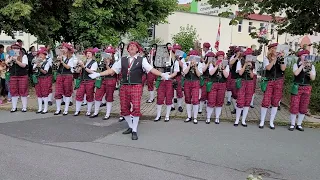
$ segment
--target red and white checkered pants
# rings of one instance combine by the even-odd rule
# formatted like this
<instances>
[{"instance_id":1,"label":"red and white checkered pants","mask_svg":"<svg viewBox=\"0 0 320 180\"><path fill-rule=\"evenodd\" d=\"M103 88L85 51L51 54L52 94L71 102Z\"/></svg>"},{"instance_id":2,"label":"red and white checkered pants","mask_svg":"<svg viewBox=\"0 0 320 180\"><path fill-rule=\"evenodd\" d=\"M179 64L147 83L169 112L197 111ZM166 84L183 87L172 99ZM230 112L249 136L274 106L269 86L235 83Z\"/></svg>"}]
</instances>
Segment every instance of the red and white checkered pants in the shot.
<instances>
[{"instance_id":1,"label":"red and white checkered pants","mask_svg":"<svg viewBox=\"0 0 320 180\"><path fill-rule=\"evenodd\" d=\"M177 87L176 91L177 95L177 98L183 98L182 86L181 81L182 75L177 75L175 78L177 82Z\"/></svg>"},{"instance_id":2,"label":"red and white checkered pants","mask_svg":"<svg viewBox=\"0 0 320 180\"><path fill-rule=\"evenodd\" d=\"M207 103L208 107L222 107L224 103L225 94L226 90L226 83L213 83L213 86L210 92L208 92L208 101Z\"/></svg>"},{"instance_id":3,"label":"red and white checkered pants","mask_svg":"<svg viewBox=\"0 0 320 180\"><path fill-rule=\"evenodd\" d=\"M309 86L299 86L298 93L297 95L291 95L290 112L292 114L298 114L298 113L302 114L306 114L308 110L308 108L310 101L312 86L308 85Z\"/></svg>"},{"instance_id":4,"label":"red and white checkered pants","mask_svg":"<svg viewBox=\"0 0 320 180\"><path fill-rule=\"evenodd\" d=\"M24 76L10 76L9 85L10 88L9 88L11 96L15 97L16 96L27 97L28 95L28 84L29 86L28 76L26 75Z\"/></svg>"},{"instance_id":5,"label":"red and white checkered pants","mask_svg":"<svg viewBox=\"0 0 320 180\"><path fill-rule=\"evenodd\" d=\"M146 84L147 78L146 74L143 74L142 77L142 85L144 86Z\"/></svg>"},{"instance_id":6,"label":"red and white checkered pants","mask_svg":"<svg viewBox=\"0 0 320 180\"><path fill-rule=\"evenodd\" d=\"M208 98L208 92L206 90L206 85L208 81L208 79L205 79L205 83L201 88L201 94L200 101L206 101Z\"/></svg>"},{"instance_id":7,"label":"red and white checkered pants","mask_svg":"<svg viewBox=\"0 0 320 180\"><path fill-rule=\"evenodd\" d=\"M231 74L232 73L230 73L227 79L227 82L226 87L227 91L232 91L233 87L234 87L234 83L233 82L235 81L232 81Z\"/></svg>"},{"instance_id":8,"label":"red and white checkered pants","mask_svg":"<svg viewBox=\"0 0 320 180\"><path fill-rule=\"evenodd\" d=\"M50 93L50 86L52 86L52 77L50 76L41 76L39 77L38 78L38 82L35 86L35 89L37 97L40 98L48 97Z\"/></svg>"},{"instance_id":9,"label":"red and white checkered pants","mask_svg":"<svg viewBox=\"0 0 320 180\"><path fill-rule=\"evenodd\" d=\"M121 116L129 116L130 114L133 116L141 116L140 108L141 102L142 92L143 92L141 83L138 85L122 85L120 89L120 100L121 112ZM130 111L131 107L131 102L132 104L133 110L132 112Z\"/></svg>"},{"instance_id":10,"label":"red and white checkered pants","mask_svg":"<svg viewBox=\"0 0 320 180\"><path fill-rule=\"evenodd\" d=\"M153 91L154 89L154 82L156 79L157 78L156 75L155 75L150 72L147 74L147 81L148 91Z\"/></svg>"},{"instance_id":11,"label":"red and white checkered pants","mask_svg":"<svg viewBox=\"0 0 320 180\"><path fill-rule=\"evenodd\" d=\"M48 78L50 78L48 80L50 79L52 81L49 83L49 94L52 93L54 91L52 90L53 82L52 80L53 79L53 76L52 75L49 75L49 77ZM49 81L48 81L49 82Z\"/></svg>"},{"instance_id":12,"label":"red and white checkered pants","mask_svg":"<svg viewBox=\"0 0 320 180\"><path fill-rule=\"evenodd\" d=\"M102 101L104 95L106 95L105 99L106 99L107 102L113 102L114 100L114 93L116 86L117 79L115 78L108 78L110 79L106 79L102 80L101 88L96 88L95 99L97 101Z\"/></svg>"},{"instance_id":13,"label":"red and white checkered pants","mask_svg":"<svg viewBox=\"0 0 320 180\"><path fill-rule=\"evenodd\" d=\"M159 105L163 105L165 100L165 104L168 105L172 105L172 100L174 96L174 92L172 82L172 80L162 80L160 83L159 88L157 90L157 104Z\"/></svg>"},{"instance_id":14,"label":"red and white checkered pants","mask_svg":"<svg viewBox=\"0 0 320 180\"><path fill-rule=\"evenodd\" d=\"M84 99L84 95L86 95L86 98L87 102L93 102L94 98L94 92L95 84L95 80L85 80L87 81L83 81L80 83L80 87L77 89L76 94L76 101L83 101Z\"/></svg>"},{"instance_id":15,"label":"red and white checkered pants","mask_svg":"<svg viewBox=\"0 0 320 180\"><path fill-rule=\"evenodd\" d=\"M262 107L269 108L269 107L271 103L272 107L278 107L280 101L282 97L283 89L284 80L282 77L281 79L273 80L268 81L267 87L265 93L264 91L264 96L262 102Z\"/></svg>"},{"instance_id":16,"label":"red and white checkered pants","mask_svg":"<svg viewBox=\"0 0 320 180\"><path fill-rule=\"evenodd\" d=\"M184 85L185 101L186 104L190 104L197 105L199 104L199 94L200 84L199 80L189 81L191 80L185 80Z\"/></svg>"},{"instance_id":17,"label":"red and white checkered pants","mask_svg":"<svg viewBox=\"0 0 320 180\"><path fill-rule=\"evenodd\" d=\"M249 107L252 99L253 93L254 95L253 88L254 84L253 80L242 80L242 85L240 89L238 90L237 105L238 108Z\"/></svg>"},{"instance_id":18,"label":"red and white checkered pants","mask_svg":"<svg viewBox=\"0 0 320 180\"><path fill-rule=\"evenodd\" d=\"M71 97L71 96L73 92L73 76L72 74L68 75L70 74L66 75L58 75L56 80L55 91L55 99L62 99L63 94L66 97Z\"/></svg>"},{"instance_id":19,"label":"red and white checkered pants","mask_svg":"<svg viewBox=\"0 0 320 180\"><path fill-rule=\"evenodd\" d=\"M236 79L231 78L229 81L229 85L232 93L232 97L233 99L237 99L238 95L239 88L238 90L236 87Z\"/></svg>"}]
</instances>

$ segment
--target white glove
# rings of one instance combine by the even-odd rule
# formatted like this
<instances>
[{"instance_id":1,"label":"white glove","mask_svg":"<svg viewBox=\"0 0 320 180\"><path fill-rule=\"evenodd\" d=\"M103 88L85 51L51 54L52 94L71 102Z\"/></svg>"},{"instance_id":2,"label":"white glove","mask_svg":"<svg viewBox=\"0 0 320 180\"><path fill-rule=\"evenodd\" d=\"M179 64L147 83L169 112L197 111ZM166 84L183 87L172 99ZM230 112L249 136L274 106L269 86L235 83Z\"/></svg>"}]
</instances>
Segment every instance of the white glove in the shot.
<instances>
[{"instance_id":1,"label":"white glove","mask_svg":"<svg viewBox=\"0 0 320 180\"><path fill-rule=\"evenodd\" d=\"M163 79L168 80L169 79L169 75L166 73L162 73L161 76Z\"/></svg>"},{"instance_id":2,"label":"white glove","mask_svg":"<svg viewBox=\"0 0 320 180\"><path fill-rule=\"evenodd\" d=\"M94 79L100 77L100 73L95 73L97 72L91 74L88 76L92 79Z\"/></svg>"}]
</instances>

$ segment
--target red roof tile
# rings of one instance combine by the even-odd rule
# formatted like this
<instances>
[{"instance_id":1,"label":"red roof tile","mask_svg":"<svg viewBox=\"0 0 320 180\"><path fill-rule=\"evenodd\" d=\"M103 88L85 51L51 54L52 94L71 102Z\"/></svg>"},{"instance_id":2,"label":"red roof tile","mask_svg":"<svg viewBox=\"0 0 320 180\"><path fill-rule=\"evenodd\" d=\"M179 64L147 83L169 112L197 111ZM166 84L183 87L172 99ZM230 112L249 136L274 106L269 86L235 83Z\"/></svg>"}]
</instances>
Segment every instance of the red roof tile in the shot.
<instances>
[{"instance_id":1,"label":"red roof tile","mask_svg":"<svg viewBox=\"0 0 320 180\"><path fill-rule=\"evenodd\" d=\"M245 19L260 21L269 22L273 20L272 16L268 15L253 14L249 14ZM276 17L274 18L278 21L285 19L282 17ZM239 12L239 11L237 11L236 13L238 16Z\"/></svg>"}]
</instances>

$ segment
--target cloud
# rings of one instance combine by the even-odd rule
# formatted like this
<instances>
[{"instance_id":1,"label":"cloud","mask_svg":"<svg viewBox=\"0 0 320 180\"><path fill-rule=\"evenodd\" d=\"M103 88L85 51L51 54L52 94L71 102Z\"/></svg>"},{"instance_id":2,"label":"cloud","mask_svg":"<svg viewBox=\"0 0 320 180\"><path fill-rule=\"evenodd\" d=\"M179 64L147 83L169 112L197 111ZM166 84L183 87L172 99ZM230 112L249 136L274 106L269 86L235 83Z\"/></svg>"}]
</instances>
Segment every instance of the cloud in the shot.
<instances>
[{"instance_id":1,"label":"cloud","mask_svg":"<svg viewBox=\"0 0 320 180\"><path fill-rule=\"evenodd\" d=\"M186 4L192 2L192 0L179 0L179 4Z\"/></svg>"}]
</instances>

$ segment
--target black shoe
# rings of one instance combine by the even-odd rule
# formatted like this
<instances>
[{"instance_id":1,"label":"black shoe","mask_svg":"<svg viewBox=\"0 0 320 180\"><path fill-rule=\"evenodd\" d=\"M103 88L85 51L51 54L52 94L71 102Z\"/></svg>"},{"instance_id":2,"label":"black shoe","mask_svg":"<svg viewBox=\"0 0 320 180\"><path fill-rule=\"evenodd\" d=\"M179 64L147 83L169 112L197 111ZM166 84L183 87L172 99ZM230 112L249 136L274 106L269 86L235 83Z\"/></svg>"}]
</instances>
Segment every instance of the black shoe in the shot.
<instances>
[{"instance_id":1,"label":"black shoe","mask_svg":"<svg viewBox=\"0 0 320 180\"><path fill-rule=\"evenodd\" d=\"M95 114L92 115L88 118L94 118L98 117L98 114L95 115Z\"/></svg>"},{"instance_id":2,"label":"black shoe","mask_svg":"<svg viewBox=\"0 0 320 180\"><path fill-rule=\"evenodd\" d=\"M198 123L197 119L194 119L193 122L193 124L198 124Z\"/></svg>"},{"instance_id":3,"label":"black shoe","mask_svg":"<svg viewBox=\"0 0 320 180\"><path fill-rule=\"evenodd\" d=\"M296 126L291 126L287 129L290 131L294 131L295 127Z\"/></svg>"},{"instance_id":4,"label":"black shoe","mask_svg":"<svg viewBox=\"0 0 320 180\"><path fill-rule=\"evenodd\" d=\"M70 102L69 104L69 108L71 106L73 106L73 102Z\"/></svg>"},{"instance_id":5,"label":"black shoe","mask_svg":"<svg viewBox=\"0 0 320 180\"><path fill-rule=\"evenodd\" d=\"M61 109L59 112L55 112L54 115L58 115L61 114Z\"/></svg>"},{"instance_id":6,"label":"black shoe","mask_svg":"<svg viewBox=\"0 0 320 180\"><path fill-rule=\"evenodd\" d=\"M12 113L17 112L17 108L16 107L13 111L13 108L10 112Z\"/></svg>"},{"instance_id":7,"label":"black shoe","mask_svg":"<svg viewBox=\"0 0 320 180\"><path fill-rule=\"evenodd\" d=\"M65 104L64 100L61 104L61 105L65 105Z\"/></svg>"},{"instance_id":8,"label":"black shoe","mask_svg":"<svg viewBox=\"0 0 320 180\"><path fill-rule=\"evenodd\" d=\"M111 119L110 118L110 116L106 116L102 119L105 120Z\"/></svg>"},{"instance_id":9,"label":"black shoe","mask_svg":"<svg viewBox=\"0 0 320 180\"><path fill-rule=\"evenodd\" d=\"M281 110L281 106L278 106L278 110L280 111Z\"/></svg>"},{"instance_id":10,"label":"black shoe","mask_svg":"<svg viewBox=\"0 0 320 180\"><path fill-rule=\"evenodd\" d=\"M67 116L68 114L68 112L64 112L63 115L63 116Z\"/></svg>"},{"instance_id":11,"label":"black shoe","mask_svg":"<svg viewBox=\"0 0 320 180\"><path fill-rule=\"evenodd\" d=\"M192 119L193 118L188 118L183 122L187 122L186 123L191 121Z\"/></svg>"},{"instance_id":12,"label":"black shoe","mask_svg":"<svg viewBox=\"0 0 320 180\"><path fill-rule=\"evenodd\" d=\"M183 112L183 108L180 106L178 109L179 112Z\"/></svg>"},{"instance_id":13,"label":"black shoe","mask_svg":"<svg viewBox=\"0 0 320 180\"><path fill-rule=\"evenodd\" d=\"M81 106L86 106L88 104L86 103L82 103Z\"/></svg>"},{"instance_id":14,"label":"black shoe","mask_svg":"<svg viewBox=\"0 0 320 180\"><path fill-rule=\"evenodd\" d=\"M75 116L79 116L80 115L80 111L78 112L77 112L73 115Z\"/></svg>"},{"instance_id":15,"label":"black shoe","mask_svg":"<svg viewBox=\"0 0 320 180\"><path fill-rule=\"evenodd\" d=\"M49 111L44 112L43 110L41 113L42 114L47 114L48 112Z\"/></svg>"},{"instance_id":16,"label":"black shoe","mask_svg":"<svg viewBox=\"0 0 320 180\"><path fill-rule=\"evenodd\" d=\"M106 103L103 103L99 106L101 107L105 107L106 105Z\"/></svg>"},{"instance_id":17,"label":"black shoe","mask_svg":"<svg viewBox=\"0 0 320 180\"><path fill-rule=\"evenodd\" d=\"M276 128L273 126L274 127L270 126L270 129L274 130Z\"/></svg>"},{"instance_id":18,"label":"black shoe","mask_svg":"<svg viewBox=\"0 0 320 180\"><path fill-rule=\"evenodd\" d=\"M234 124L235 127L238 127L239 124Z\"/></svg>"},{"instance_id":19,"label":"black shoe","mask_svg":"<svg viewBox=\"0 0 320 180\"><path fill-rule=\"evenodd\" d=\"M206 122L206 124L210 124L210 119L207 119Z\"/></svg>"},{"instance_id":20,"label":"black shoe","mask_svg":"<svg viewBox=\"0 0 320 180\"><path fill-rule=\"evenodd\" d=\"M215 121L215 124L220 124L220 121Z\"/></svg>"},{"instance_id":21,"label":"black shoe","mask_svg":"<svg viewBox=\"0 0 320 180\"><path fill-rule=\"evenodd\" d=\"M296 129L300 131L304 131L304 129L301 125L297 125L296 128Z\"/></svg>"},{"instance_id":22,"label":"black shoe","mask_svg":"<svg viewBox=\"0 0 320 180\"><path fill-rule=\"evenodd\" d=\"M231 102L229 100L226 105L229 106L231 105Z\"/></svg>"},{"instance_id":23,"label":"black shoe","mask_svg":"<svg viewBox=\"0 0 320 180\"><path fill-rule=\"evenodd\" d=\"M171 111L175 111L175 108L173 107L171 107Z\"/></svg>"},{"instance_id":24,"label":"black shoe","mask_svg":"<svg viewBox=\"0 0 320 180\"><path fill-rule=\"evenodd\" d=\"M247 127L247 124L242 124L241 122L241 124L243 127Z\"/></svg>"},{"instance_id":25,"label":"black shoe","mask_svg":"<svg viewBox=\"0 0 320 180\"><path fill-rule=\"evenodd\" d=\"M132 140L138 140L137 132L132 132Z\"/></svg>"},{"instance_id":26,"label":"black shoe","mask_svg":"<svg viewBox=\"0 0 320 180\"><path fill-rule=\"evenodd\" d=\"M121 122L125 120L125 118L121 116L119 119L119 122Z\"/></svg>"},{"instance_id":27,"label":"black shoe","mask_svg":"<svg viewBox=\"0 0 320 180\"><path fill-rule=\"evenodd\" d=\"M254 106L252 105L249 106L252 108L254 108Z\"/></svg>"},{"instance_id":28,"label":"black shoe","mask_svg":"<svg viewBox=\"0 0 320 180\"><path fill-rule=\"evenodd\" d=\"M36 114L41 114L43 112L41 111L37 111Z\"/></svg>"},{"instance_id":29,"label":"black shoe","mask_svg":"<svg viewBox=\"0 0 320 180\"><path fill-rule=\"evenodd\" d=\"M154 98L153 100L147 100L146 104L147 103L153 103L154 102Z\"/></svg>"},{"instance_id":30,"label":"black shoe","mask_svg":"<svg viewBox=\"0 0 320 180\"><path fill-rule=\"evenodd\" d=\"M154 119L154 122L157 122L161 120L161 115L158 119Z\"/></svg>"},{"instance_id":31,"label":"black shoe","mask_svg":"<svg viewBox=\"0 0 320 180\"><path fill-rule=\"evenodd\" d=\"M169 117L165 117L164 123L165 122L169 122L170 120L170 118Z\"/></svg>"},{"instance_id":32,"label":"black shoe","mask_svg":"<svg viewBox=\"0 0 320 180\"><path fill-rule=\"evenodd\" d=\"M22 112L24 113L28 111L26 109L22 109L21 113Z\"/></svg>"},{"instance_id":33,"label":"black shoe","mask_svg":"<svg viewBox=\"0 0 320 180\"><path fill-rule=\"evenodd\" d=\"M131 134L132 133L132 129L130 128L127 129L127 130L122 133L123 134Z\"/></svg>"},{"instance_id":34,"label":"black shoe","mask_svg":"<svg viewBox=\"0 0 320 180\"><path fill-rule=\"evenodd\" d=\"M265 127L263 126L259 126L260 129L263 129Z\"/></svg>"},{"instance_id":35,"label":"black shoe","mask_svg":"<svg viewBox=\"0 0 320 180\"><path fill-rule=\"evenodd\" d=\"M177 98L174 98L174 103L177 103Z\"/></svg>"},{"instance_id":36,"label":"black shoe","mask_svg":"<svg viewBox=\"0 0 320 180\"><path fill-rule=\"evenodd\" d=\"M232 112L231 110L231 114L236 114L236 110L235 108Z\"/></svg>"},{"instance_id":37,"label":"black shoe","mask_svg":"<svg viewBox=\"0 0 320 180\"><path fill-rule=\"evenodd\" d=\"M202 114L203 113L199 111L198 114Z\"/></svg>"},{"instance_id":38,"label":"black shoe","mask_svg":"<svg viewBox=\"0 0 320 180\"><path fill-rule=\"evenodd\" d=\"M48 101L48 105L51 106L53 105L52 101Z\"/></svg>"}]
</instances>

